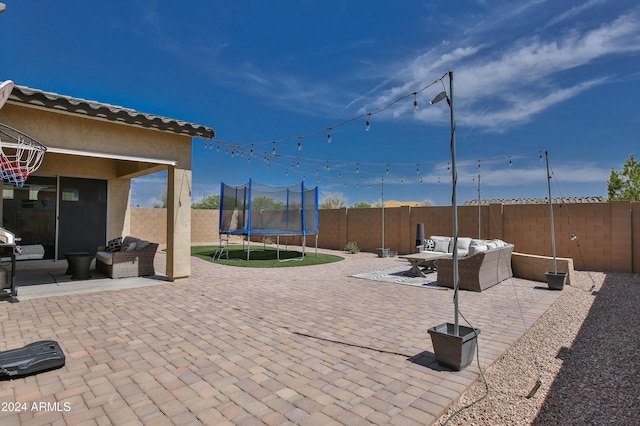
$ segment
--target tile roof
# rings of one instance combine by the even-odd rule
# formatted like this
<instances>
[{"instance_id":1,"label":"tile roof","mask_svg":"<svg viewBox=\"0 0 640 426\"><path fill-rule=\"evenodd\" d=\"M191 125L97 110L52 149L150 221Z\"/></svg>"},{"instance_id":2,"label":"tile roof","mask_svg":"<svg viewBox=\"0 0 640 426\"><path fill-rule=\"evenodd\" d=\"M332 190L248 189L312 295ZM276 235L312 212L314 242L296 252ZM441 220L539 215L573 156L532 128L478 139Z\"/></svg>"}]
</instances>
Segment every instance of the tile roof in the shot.
<instances>
[{"instance_id":1,"label":"tile roof","mask_svg":"<svg viewBox=\"0 0 640 426\"><path fill-rule=\"evenodd\" d=\"M59 111L63 111L71 114L102 119L114 122L120 122L125 124L175 133L208 139L212 139L216 133L212 128L179 120L136 111L132 109L58 94L44 91L23 86L15 85L7 102L24 104Z\"/></svg>"},{"instance_id":2,"label":"tile roof","mask_svg":"<svg viewBox=\"0 0 640 426\"><path fill-rule=\"evenodd\" d=\"M498 204L510 205L519 204L548 204L548 198L520 198L516 199L481 199L481 205ZM601 196L587 196L585 197L564 197L552 198L552 202L555 204L567 204L590 203L599 203L606 202L605 198ZM478 200L476 199L465 201L463 205L466 206L478 206Z\"/></svg>"}]
</instances>

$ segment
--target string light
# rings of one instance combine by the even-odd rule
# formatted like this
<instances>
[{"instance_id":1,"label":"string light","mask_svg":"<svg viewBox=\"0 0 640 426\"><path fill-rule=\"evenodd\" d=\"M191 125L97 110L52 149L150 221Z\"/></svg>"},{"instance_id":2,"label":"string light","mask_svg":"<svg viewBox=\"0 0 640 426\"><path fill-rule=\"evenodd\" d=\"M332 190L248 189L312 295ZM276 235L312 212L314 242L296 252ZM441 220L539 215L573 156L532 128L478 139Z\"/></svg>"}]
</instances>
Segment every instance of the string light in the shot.
<instances>
[{"instance_id":1,"label":"string light","mask_svg":"<svg viewBox=\"0 0 640 426\"><path fill-rule=\"evenodd\" d=\"M272 140L268 142L248 143L244 145L235 145L215 139L207 145L213 150L213 142L216 142L216 151L220 152L221 144L227 146L224 153L228 154L231 147L232 158L239 154L244 157L247 152L249 163L256 152L254 145L259 145L267 143L272 143L271 155L275 158L293 158L282 154L276 154L276 144L296 138L298 150L302 150L302 139L312 137L324 132L327 138L327 143L332 143L332 131L336 128L366 116L365 130L369 132L372 116L388 109L398 102L413 95L414 112L419 110L419 103L416 96L439 81L444 86L443 78L448 74L444 74L443 76L419 90L403 96L376 110L365 112L355 117L348 119L316 132L282 139ZM389 176L391 167L411 167L413 164L402 164L388 163L384 164L366 163L355 163L355 171L360 176L360 180L364 181L366 175L380 174L378 172L368 171L370 167L378 167L385 166L385 172ZM333 165L336 169L336 164L331 164L329 160L304 158L304 165L309 166L308 162L315 162L320 164L315 165L316 173L320 177L319 167L324 164L324 168L328 173ZM436 162L415 163L416 174L420 175L422 167L426 164L439 164ZM340 178L344 177L340 165L337 173ZM299 158L295 163L296 168L301 168L301 162ZM270 169L271 163L265 152L265 159ZM354 163L341 161L333 162L346 165ZM513 158L509 155L509 166L513 166ZM447 96L446 90L440 94L444 100ZM447 170L451 171L451 164L447 162ZM284 165L274 161L275 167ZM420 183L424 183L424 177L419 177ZM293 162L286 165L293 169ZM361 165L367 166L365 170L361 170ZM286 174L289 174L289 167L286 167ZM399 180L404 184L404 176ZM542 154L538 151L541 162ZM480 165L478 159L478 173ZM440 183L440 176L436 181ZM203 148L207 147L206 141Z\"/></svg>"}]
</instances>

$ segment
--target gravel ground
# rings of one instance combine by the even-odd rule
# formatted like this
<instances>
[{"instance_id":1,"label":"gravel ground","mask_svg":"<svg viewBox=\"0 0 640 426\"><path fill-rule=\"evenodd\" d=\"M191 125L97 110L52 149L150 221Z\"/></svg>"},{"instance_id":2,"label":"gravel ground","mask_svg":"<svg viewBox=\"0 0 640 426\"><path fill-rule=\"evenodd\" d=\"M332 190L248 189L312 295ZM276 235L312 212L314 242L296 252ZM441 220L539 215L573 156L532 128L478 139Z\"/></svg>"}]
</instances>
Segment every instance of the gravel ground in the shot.
<instances>
[{"instance_id":1,"label":"gravel ground","mask_svg":"<svg viewBox=\"0 0 640 426\"><path fill-rule=\"evenodd\" d=\"M588 272L576 272L576 283L564 288L562 296L539 319L517 343L484 373L487 387L481 379L464 393L458 402L434 424L441 425L640 425L640 274ZM540 379L541 385L531 398L526 398ZM453 415L457 411L483 397L483 399Z\"/></svg>"}]
</instances>

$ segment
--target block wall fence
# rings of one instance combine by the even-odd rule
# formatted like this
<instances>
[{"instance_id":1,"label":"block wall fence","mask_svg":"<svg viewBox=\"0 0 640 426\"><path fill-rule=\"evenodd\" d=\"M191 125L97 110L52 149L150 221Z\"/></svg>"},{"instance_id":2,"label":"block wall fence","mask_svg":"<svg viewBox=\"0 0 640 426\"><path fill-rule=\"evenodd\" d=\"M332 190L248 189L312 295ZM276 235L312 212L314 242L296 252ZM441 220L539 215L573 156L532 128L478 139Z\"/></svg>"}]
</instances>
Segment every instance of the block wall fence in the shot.
<instances>
[{"instance_id":1,"label":"block wall fence","mask_svg":"<svg viewBox=\"0 0 640 426\"><path fill-rule=\"evenodd\" d=\"M554 215L557 257L573 258L575 269L629 272L640 273L640 202L616 201L604 203L554 204ZM493 204L480 207L480 237L486 239L500 239L514 244L516 252L548 256L552 255L549 205L513 205ZM356 242L363 252L375 252L382 244L382 210L378 208L354 209L343 208L319 211L319 224L318 247L342 250L348 242ZM451 235L453 231L451 206L403 207L384 208L384 243L385 247L403 254L415 252L417 224L424 223L425 235ZM166 243L166 213L165 209L145 208L133 208L131 218L131 234L148 240ZM192 210L191 239L193 244L218 242L218 228L219 212L215 210ZM458 210L459 236L478 237L478 206L460 206ZM308 237L306 245L315 245L315 237ZM288 240L292 244L301 244L300 237Z\"/></svg>"}]
</instances>

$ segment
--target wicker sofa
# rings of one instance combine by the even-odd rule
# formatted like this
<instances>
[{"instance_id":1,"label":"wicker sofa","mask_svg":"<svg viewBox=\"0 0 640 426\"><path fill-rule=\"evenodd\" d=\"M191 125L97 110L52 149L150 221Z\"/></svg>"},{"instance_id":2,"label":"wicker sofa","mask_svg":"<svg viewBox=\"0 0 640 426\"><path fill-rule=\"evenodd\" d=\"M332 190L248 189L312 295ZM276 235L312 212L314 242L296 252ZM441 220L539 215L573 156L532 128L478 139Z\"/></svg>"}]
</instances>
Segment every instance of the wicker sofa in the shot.
<instances>
[{"instance_id":1,"label":"wicker sofa","mask_svg":"<svg viewBox=\"0 0 640 426\"><path fill-rule=\"evenodd\" d=\"M108 245L99 247L96 253L96 270L100 271L112 278L118 278L133 277L155 275L154 260L155 255L158 248L158 244L134 237L128 236L123 239L120 238L109 241Z\"/></svg>"},{"instance_id":2,"label":"wicker sofa","mask_svg":"<svg viewBox=\"0 0 640 426\"><path fill-rule=\"evenodd\" d=\"M511 257L514 246L510 243L503 246L489 249L458 258L459 289L481 292L513 276L511 264ZM437 261L437 285L453 288L453 258L444 258Z\"/></svg>"}]
</instances>

